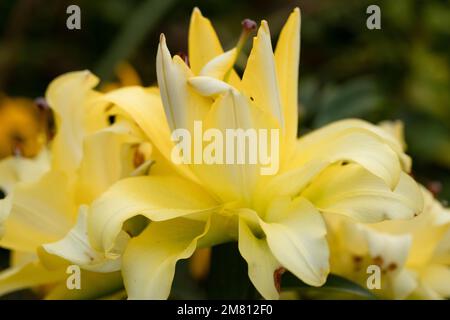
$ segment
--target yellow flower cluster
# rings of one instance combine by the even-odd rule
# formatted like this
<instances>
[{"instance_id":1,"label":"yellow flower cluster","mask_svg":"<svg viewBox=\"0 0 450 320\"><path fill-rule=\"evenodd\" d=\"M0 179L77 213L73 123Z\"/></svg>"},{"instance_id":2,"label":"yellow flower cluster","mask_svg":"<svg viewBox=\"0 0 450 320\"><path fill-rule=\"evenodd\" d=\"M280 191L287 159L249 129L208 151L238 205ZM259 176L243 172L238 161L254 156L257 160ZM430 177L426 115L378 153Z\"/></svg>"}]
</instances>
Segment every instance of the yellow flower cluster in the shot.
<instances>
[{"instance_id":1,"label":"yellow flower cluster","mask_svg":"<svg viewBox=\"0 0 450 320\"><path fill-rule=\"evenodd\" d=\"M33 160L20 157L9 158L0 162L0 185L6 196L0 203L0 246L12 251L11 267L0 273L0 294L31 287L40 289L45 298L95 298L107 296L124 288L128 299L165 299L169 297L177 261L191 257L197 250L235 241L248 266L248 276L259 293L266 299L278 299L280 294L279 274L286 269L310 286L323 286L330 272L366 284L368 264L382 269L381 290L374 293L391 298L423 297L438 298L450 296L450 214L410 177L411 160L404 152L404 145L393 129L354 119L339 121L298 138L298 74L300 43L300 11L296 8L290 15L273 50L268 23L262 20L241 78L233 68L243 44L225 52L209 20L195 8L190 21L188 63L179 56L171 54L162 35L155 61L159 88L136 86L113 88L106 93L94 90L99 80L88 71L72 72L56 78L48 87L46 100L54 114L57 132L54 138ZM172 161L176 144L172 133L180 129L194 135L197 121L220 137L230 130L277 130L279 134L279 166L274 175L263 175L261 163L180 163ZM82 268L81 290L68 290L66 269L70 264ZM236 152L247 154L252 146L248 144Z\"/></svg>"}]
</instances>

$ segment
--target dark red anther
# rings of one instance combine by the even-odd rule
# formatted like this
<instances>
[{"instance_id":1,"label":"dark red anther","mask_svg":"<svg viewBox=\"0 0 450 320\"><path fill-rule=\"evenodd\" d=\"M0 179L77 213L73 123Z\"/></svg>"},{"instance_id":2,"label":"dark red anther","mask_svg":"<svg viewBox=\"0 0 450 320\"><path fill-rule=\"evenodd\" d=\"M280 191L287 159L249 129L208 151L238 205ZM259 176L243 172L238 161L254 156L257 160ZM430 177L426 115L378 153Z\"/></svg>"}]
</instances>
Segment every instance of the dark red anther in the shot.
<instances>
[{"instance_id":1,"label":"dark red anther","mask_svg":"<svg viewBox=\"0 0 450 320\"><path fill-rule=\"evenodd\" d=\"M281 279L283 274L285 273L286 269L282 267L280 267L274 271L274 283L276 288L279 294L281 291Z\"/></svg>"},{"instance_id":2,"label":"dark red anther","mask_svg":"<svg viewBox=\"0 0 450 320\"><path fill-rule=\"evenodd\" d=\"M250 19L244 19L242 22L243 29L248 32L256 30L257 26L257 23L254 21Z\"/></svg>"},{"instance_id":3,"label":"dark red anther","mask_svg":"<svg viewBox=\"0 0 450 320\"><path fill-rule=\"evenodd\" d=\"M427 189L436 197L442 190L442 183L439 181L431 181L427 183Z\"/></svg>"}]
</instances>

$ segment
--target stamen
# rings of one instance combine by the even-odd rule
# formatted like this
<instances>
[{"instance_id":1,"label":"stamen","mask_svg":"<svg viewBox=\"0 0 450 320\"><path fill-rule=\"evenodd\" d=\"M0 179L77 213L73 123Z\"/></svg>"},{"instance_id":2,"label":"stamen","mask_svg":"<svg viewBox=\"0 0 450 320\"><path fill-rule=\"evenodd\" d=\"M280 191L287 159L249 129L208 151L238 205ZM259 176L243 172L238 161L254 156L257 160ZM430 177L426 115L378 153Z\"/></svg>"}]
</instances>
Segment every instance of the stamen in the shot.
<instances>
[{"instance_id":1,"label":"stamen","mask_svg":"<svg viewBox=\"0 0 450 320\"><path fill-rule=\"evenodd\" d=\"M280 267L274 271L274 283L276 288L279 294L281 291L281 279L283 274L285 273L286 269L282 267Z\"/></svg>"},{"instance_id":2,"label":"stamen","mask_svg":"<svg viewBox=\"0 0 450 320\"><path fill-rule=\"evenodd\" d=\"M236 50L235 61L236 62L238 58L241 53L243 48L249 37L257 28L257 23L254 21L250 19L244 19L241 24L242 24L242 31L236 46ZM231 73L231 68L226 74L224 80L226 83Z\"/></svg>"},{"instance_id":3,"label":"stamen","mask_svg":"<svg viewBox=\"0 0 450 320\"><path fill-rule=\"evenodd\" d=\"M435 197L437 196L441 193L442 189L442 183L439 181L431 181L427 183L427 188Z\"/></svg>"}]
</instances>

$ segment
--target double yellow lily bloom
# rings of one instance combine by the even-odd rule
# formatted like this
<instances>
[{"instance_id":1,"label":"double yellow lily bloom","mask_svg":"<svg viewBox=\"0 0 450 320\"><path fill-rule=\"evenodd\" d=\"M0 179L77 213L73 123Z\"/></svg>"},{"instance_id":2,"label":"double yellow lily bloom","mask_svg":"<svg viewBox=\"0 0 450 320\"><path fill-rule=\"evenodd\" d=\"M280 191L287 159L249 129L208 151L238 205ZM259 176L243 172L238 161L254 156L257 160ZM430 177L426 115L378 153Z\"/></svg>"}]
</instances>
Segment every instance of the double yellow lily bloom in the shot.
<instances>
[{"instance_id":1,"label":"double yellow lily bloom","mask_svg":"<svg viewBox=\"0 0 450 320\"><path fill-rule=\"evenodd\" d=\"M409 174L411 159L404 153L402 142L382 128L357 119L339 121L298 138L297 90L300 43L300 13L297 8L290 14L273 51L268 23L262 20L241 79L233 68L240 48L224 52L210 21L194 8L189 29L189 65L179 56L171 57L164 35L160 40L156 61L159 90L138 86L116 89L104 94L93 90L98 80L88 72L71 73L56 79L48 88L47 99L57 118L57 135L51 144L49 166L33 181L19 180L0 204L0 222L5 231L0 246L31 255L31 260L18 262L16 266L0 275L0 293L43 284L53 284L48 297L68 297L63 282L67 265L76 264L88 273L90 281L104 285L92 285L85 297L104 295L120 288L122 276L128 299L165 299L169 297L177 260L190 258L198 248L208 248L225 242L238 241L240 254L247 261L249 278L265 299L277 299L279 295L278 273L285 268L310 286L322 286L334 265L329 248L334 246L327 237L327 216L339 216L365 223L381 223L385 220L412 219L423 211L423 192ZM193 134L195 121L201 121L205 129L214 129L223 134L230 129L279 130L279 168L274 175L261 175L261 164L173 163L172 156L175 145L171 135L174 130L183 129ZM38 280L30 274L37 270L43 274Z\"/></svg>"}]
</instances>

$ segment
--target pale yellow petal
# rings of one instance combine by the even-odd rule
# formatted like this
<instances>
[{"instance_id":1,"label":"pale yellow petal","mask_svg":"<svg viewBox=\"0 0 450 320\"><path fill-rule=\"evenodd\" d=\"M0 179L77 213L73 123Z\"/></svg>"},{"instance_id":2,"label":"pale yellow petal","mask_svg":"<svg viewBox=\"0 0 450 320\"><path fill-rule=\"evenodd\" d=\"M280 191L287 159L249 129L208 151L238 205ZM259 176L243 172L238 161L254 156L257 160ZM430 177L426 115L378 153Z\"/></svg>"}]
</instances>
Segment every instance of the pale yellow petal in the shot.
<instances>
[{"instance_id":1,"label":"pale yellow petal","mask_svg":"<svg viewBox=\"0 0 450 320\"><path fill-rule=\"evenodd\" d=\"M71 227L76 215L76 208L73 201L73 195L68 185L67 177L63 174L59 172L50 172L37 182L33 183L25 183L18 185L14 190L13 194L11 212L5 222L5 233L0 243L4 247L16 250L33 252L42 244L55 241L63 237Z\"/></svg>"},{"instance_id":2,"label":"pale yellow petal","mask_svg":"<svg viewBox=\"0 0 450 320\"><path fill-rule=\"evenodd\" d=\"M151 144L157 148L167 162L173 164L171 160L171 153L174 145L170 138L171 134L164 111L161 99L158 92L154 90L155 88L144 89L140 87L129 87L112 91L104 96L105 101L113 103L128 114L139 126L143 130L150 140ZM186 166L182 165L173 165L174 168L181 174L195 181L195 178ZM160 166L159 160L155 166Z\"/></svg>"},{"instance_id":3,"label":"pale yellow petal","mask_svg":"<svg viewBox=\"0 0 450 320\"><path fill-rule=\"evenodd\" d=\"M175 267L178 260L189 258L194 252L197 245L197 241L207 230L205 223L181 218L160 222L151 222L144 232L130 241L123 258L123 267L122 271L125 285L129 299L167 299L170 293L172 283L175 271Z\"/></svg>"},{"instance_id":4,"label":"pale yellow petal","mask_svg":"<svg viewBox=\"0 0 450 320\"><path fill-rule=\"evenodd\" d=\"M213 27L209 19L205 18L203 16L198 8L194 8L190 21L188 41L188 56L190 65L194 75L200 75L200 74L209 62L223 53L223 48ZM229 79L229 83L238 89L240 85L240 79L234 69L231 69L233 64L230 65L231 73Z\"/></svg>"},{"instance_id":5,"label":"pale yellow petal","mask_svg":"<svg viewBox=\"0 0 450 320\"><path fill-rule=\"evenodd\" d=\"M205 76L195 76L197 77L192 77L188 79L189 84L200 94L207 97L216 96L227 92L234 89L232 86L225 82L217 79Z\"/></svg>"},{"instance_id":6,"label":"pale yellow petal","mask_svg":"<svg viewBox=\"0 0 450 320\"><path fill-rule=\"evenodd\" d=\"M46 300L89 300L102 298L115 293L123 289L123 284L120 272L106 273L98 273L81 270L80 277L80 289L69 290L67 287L66 280L62 281L48 292L45 297ZM71 274L66 274L67 278Z\"/></svg>"},{"instance_id":7,"label":"pale yellow petal","mask_svg":"<svg viewBox=\"0 0 450 320\"><path fill-rule=\"evenodd\" d=\"M196 164L191 166L204 185L211 190L224 202L240 200L249 201L263 169L267 169L270 165L262 166L258 159L252 163L250 155L259 155L250 149L257 146L257 142L259 129L266 129L268 133L267 138L268 142L267 149L272 151L271 129L277 131L279 137L279 130L276 126L276 122L272 117L255 106L244 96L234 90L228 92L216 100L203 124L203 128L205 132L210 129L218 131L224 139L219 147L225 146L221 156L217 154L214 163L207 163ZM245 139L240 139L229 135L230 129L234 129L233 134L240 130ZM243 140L243 147L238 147L238 140ZM234 148L227 147L227 142L234 143ZM243 155L244 159L238 160L238 155ZM275 157L272 162L276 165Z\"/></svg>"},{"instance_id":8,"label":"pale yellow petal","mask_svg":"<svg viewBox=\"0 0 450 320\"><path fill-rule=\"evenodd\" d=\"M23 289L34 287L41 285L52 284L62 280L67 276L64 270L61 269L57 270L49 270L45 268L37 261L33 261L16 267L10 268L0 272L0 295L2 295Z\"/></svg>"},{"instance_id":9,"label":"pale yellow petal","mask_svg":"<svg viewBox=\"0 0 450 320\"><path fill-rule=\"evenodd\" d=\"M396 275L391 279L392 285L392 291L394 299L405 299L417 288L418 284L415 274L406 269L403 269Z\"/></svg>"},{"instance_id":10,"label":"pale yellow petal","mask_svg":"<svg viewBox=\"0 0 450 320\"><path fill-rule=\"evenodd\" d=\"M139 136L132 133L132 129L125 123L117 123L112 126L99 131L86 137L83 144L83 157L80 163L77 185L77 199L78 203L82 203L89 204L106 190L110 186L120 178L130 176L135 169L133 165L133 156L137 150L132 147L140 142Z\"/></svg>"},{"instance_id":11,"label":"pale yellow petal","mask_svg":"<svg viewBox=\"0 0 450 320\"><path fill-rule=\"evenodd\" d=\"M188 45L189 53L188 53L190 65L194 74L199 74L202 69L209 61L223 53L222 47L215 31L209 19L205 18L203 16L198 8L194 8L191 17L189 28L189 34Z\"/></svg>"},{"instance_id":12,"label":"pale yellow petal","mask_svg":"<svg viewBox=\"0 0 450 320\"><path fill-rule=\"evenodd\" d=\"M262 21L256 37L254 38L252 50L249 56L242 80L242 89L244 93L254 101L254 103L277 119L281 128L285 128L285 121L281 104L276 70L274 57L271 43L270 32L266 21Z\"/></svg>"},{"instance_id":13,"label":"pale yellow petal","mask_svg":"<svg viewBox=\"0 0 450 320\"><path fill-rule=\"evenodd\" d=\"M304 159L305 150L310 150L317 153L319 149L328 150L328 159L334 159L333 152L337 152L342 156L349 156L354 153L351 149L357 149L361 154L361 156L356 156L355 160L349 159L346 160L359 162L369 170L374 170L374 173L384 179L392 188L396 183L399 177L398 167L400 162L402 169L409 173L411 167L411 160L403 151L402 146L398 140L390 134L381 128L362 120L354 119L347 119L334 122L310 133L305 135L298 140L296 154L291 163L293 167L310 159ZM374 157L373 163L364 158L366 153L367 157ZM397 156L396 162L392 152ZM386 147L392 150L387 151ZM374 153L369 156L368 153Z\"/></svg>"},{"instance_id":14,"label":"pale yellow petal","mask_svg":"<svg viewBox=\"0 0 450 320\"><path fill-rule=\"evenodd\" d=\"M439 294L441 298L450 298L450 267L447 265L432 264L421 274L421 279L426 287L427 286L432 290Z\"/></svg>"},{"instance_id":15,"label":"pale yellow petal","mask_svg":"<svg viewBox=\"0 0 450 320\"><path fill-rule=\"evenodd\" d=\"M293 144L297 136L298 116L298 76L299 68L300 46L300 10L296 7L289 17L280 34L275 51L275 59L277 75L285 123L285 130L289 145Z\"/></svg>"},{"instance_id":16,"label":"pale yellow petal","mask_svg":"<svg viewBox=\"0 0 450 320\"><path fill-rule=\"evenodd\" d=\"M135 177L121 180L115 184L107 191L92 205L90 214L88 216L88 231L91 243L96 250L108 252L112 249L125 221L137 215L142 215L154 221L166 220L185 215L213 210L217 207L217 202L199 186L182 178L176 177L144 176L146 177Z\"/></svg>"},{"instance_id":17,"label":"pale yellow petal","mask_svg":"<svg viewBox=\"0 0 450 320\"><path fill-rule=\"evenodd\" d=\"M408 219L420 213L423 207L423 201L420 189L415 181L408 174L401 173L399 182L395 189L391 190L381 179L375 176L357 164L352 164L342 165L336 164L323 171L322 174L312 181L311 185L302 192L302 196L308 198L317 208L323 212L336 213L345 215L364 222L376 222L388 219Z\"/></svg>"},{"instance_id":18,"label":"pale yellow petal","mask_svg":"<svg viewBox=\"0 0 450 320\"><path fill-rule=\"evenodd\" d=\"M46 99L55 114L56 124L58 130L57 134L52 142L52 152L53 168L62 170L68 173L75 172L82 157L82 141L88 127L94 126L98 128L106 124L106 119L95 116L93 122L99 122L95 125L88 120L88 115L91 115L94 109L89 107L97 96L93 89L99 82L98 78L88 71L80 71L65 74L55 79L49 86L46 93Z\"/></svg>"},{"instance_id":19,"label":"pale yellow petal","mask_svg":"<svg viewBox=\"0 0 450 320\"><path fill-rule=\"evenodd\" d=\"M250 279L260 294L266 299L278 299L279 297L275 282L275 271L280 267L280 263L275 259L268 246L266 239L257 238L251 230L243 218L241 218L239 222L239 250L241 255L248 262L248 274Z\"/></svg>"},{"instance_id":20,"label":"pale yellow petal","mask_svg":"<svg viewBox=\"0 0 450 320\"><path fill-rule=\"evenodd\" d=\"M282 197L274 201L264 220L260 222L262 228L267 238L267 242L273 254L280 264L307 284L315 286L319 286L323 285L329 272L329 251L326 239L326 227L323 219L321 215L310 202L303 198L299 198L292 200L287 197Z\"/></svg>"},{"instance_id":21,"label":"pale yellow petal","mask_svg":"<svg viewBox=\"0 0 450 320\"><path fill-rule=\"evenodd\" d=\"M111 272L119 270L121 265L121 258L109 259L105 257L104 253L94 250L90 245L87 232L87 219L88 209L85 205L80 208L77 224L70 230L66 236L59 241L43 245L43 249L47 251L50 254L58 256L66 260L71 264L75 264L86 270L101 272ZM121 248L115 248L119 252L123 252L123 251L128 239L124 239L123 243L120 244Z\"/></svg>"},{"instance_id":22,"label":"pale yellow petal","mask_svg":"<svg viewBox=\"0 0 450 320\"><path fill-rule=\"evenodd\" d=\"M202 119L209 109L210 101L206 98L199 95L187 84L187 79L193 76L192 72L181 59L178 55L172 59L171 55L167 47L165 39L163 35L161 35L156 61L157 61L157 76L164 108L168 124L171 129L183 128L191 130L193 125L193 121Z\"/></svg>"},{"instance_id":23,"label":"pale yellow petal","mask_svg":"<svg viewBox=\"0 0 450 320\"><path fill-rule=\"evenodd\" d=\"M199 76L206 76L214 78L220 80L222 80L227 73L233 66L236 59L236 49L232 49L214 58L207 63L200 71Z\"/></svg>"},{"instance_id":24,"label":"pale yellow petal","mask_svg":"<svg viewBox=\"0 0 450 320\"><path fill-rule=\"evenodd\" d=\"M269 202L273 200L275 197L286 196L294 197L300 194L324 169L330 165L330 162L322 160L318 160L316 161L311 161L304 165L282 173L275 176L268 181L262 180L258 185L256 190L254 203L256 207L257 211L265 211Z\"/></svg>"},{"instance_id":25,"label":"pale yellow petal","mask_svg":"<svg viewBox=\"0 0 450 320\"><path fill-rule=\"evenodd\" d=\"M372 230L361 225L362 230L365 235L368 245L369 255L381 264L380 267L387 270L391 266L395 266L393 271L395 272L404 267L409 254L412 242L412 238L411 235L392 235Z\"/></svg>"}]
</instances>

